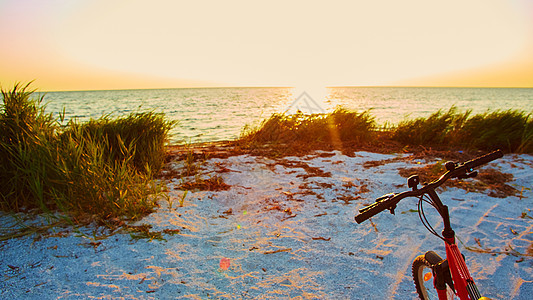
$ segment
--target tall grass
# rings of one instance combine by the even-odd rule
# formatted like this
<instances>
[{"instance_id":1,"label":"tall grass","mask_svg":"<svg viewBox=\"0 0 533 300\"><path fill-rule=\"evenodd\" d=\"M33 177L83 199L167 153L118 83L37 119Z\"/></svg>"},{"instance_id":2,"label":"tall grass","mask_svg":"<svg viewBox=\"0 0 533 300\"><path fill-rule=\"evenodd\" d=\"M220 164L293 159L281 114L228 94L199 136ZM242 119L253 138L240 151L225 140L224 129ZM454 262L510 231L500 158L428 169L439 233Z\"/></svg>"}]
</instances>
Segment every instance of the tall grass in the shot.
<instances>
[{"instance_id":1,"label":"tall grass","mask_svg":"<svg viewBox=\"0 0 533 300\"><path fill-rule=\"evenodd\" d=\"M455 106L446 111L439 110L428 117L404 120L395 126L390 124L383 128L377 128L373 116L367 111L359 113L340 108L331 113L306 115L299 113L290 115L280 114L274 114L257 128L249 129L242 134L239 142L249 147L262 147L269 145L277 149L284 148L283 152L290 152L294 150L322 148L326 146L332 148L359 147L364 144L366 148L391 147L398 146L430 147L438 149L491 150L499 148L508 152L533 153L533 120L528 113L514 110L488 112L476 115L472 115L471 111L459 112Z\"/></svg>"},{"instance_id":2,"label":"tall grass","mask_svg":"<svg viewBox=\"0 0 533 300\"><path fill-rule=\"evenodd\" d=\"M63 141L71 139L82 141L91 141L84 143L85 151L93 151L89 148L97 144L99 153L111 161L121 161L128 158L130 163L140 172L145 173L150 171L159 172L163 165L165 154L165 140L168 133L174 123L165 121L164 116L160 114L156 114L152 112L144 113L133 113L127 116L115 119L110 119L108 115L96 120L91 120L82 124L71 122L67 130L59 136Z\"/></svg>"},{"instance_id":3,"label":"tall grass","mask_svg":"<svg viewBox=\"0 0 533 300\"><path fill-rule=\"evenodd\" d=\"M505 149L511 152L530 152L533 150L532 145L533 132L532 127L532 121L529 116L522 112L514 110L508 110L506 111L497 111L480 114L474 116L465 121L463 125L456 134L455 140L455 144L471 148L487 150L498 148Z\"/></svg>"},{"instance_id":4,"label":"tall grass","mask_svg":"<svg viewBox=\"0 0 533 300\"><path fill-rule=\"evenodd\" d=\"M469 115L470 111L463 113L458 113L455 107L451 107L447 112L437 111L426 118L422 117L411 120L406 120L402 121L394 128L392 128L392 139L393 139L405 145L429 145L438 146L451 143L449 142L450 132L454 132L459 128L460 128Z\"/></svg>"},{"instance_id":5,"label":"tall grass","mask_svg":"<svg viewBox=\"0 0 533 300\"><path fill-rule=\"evenodd\" d=\"M528 120L526 124L522 135L521 142L520 146L518 147L516 151L520 153L533 153L533 117L532 119L530 115L528 115Z\"/></svg>"},{"instance_id":6,"label":"tall grass","mask_svg":"<svg viewBox=\"0 0 533 300\"><path fill-rule=\"evenodd\" d=\"M34 99L28 86L17 85L11 91L2 90L3 102L0 112L0 182L0 206L2 210L18 211L22 209L38 208L42 211L50 211L61 210L78 220L86 219L137 218L151 211L155 200L154 195L161 190L152 179L152 175L158 173L163 166L165 155L164 144L168 133L174 123L165 120L163 116L155 113L136 113L121 118L111 119L107 116L81 124L72 121L64 128L60 127L58 121L49 114L44 114L43 98Z\"/></svg>"},{"instance_id":7,"label":"tall grass","mask_svg":"<svg viewBox=\"0 0 533 300\"><path fill-rule=\"evenodd\" d=\"M246 131L242 134L240 141L249 145L266 143L278 145L291 145L295 147L302 148L329 145L334 145L338 146L347 143L364 143L371 140L376 125L374 119L368 111L358 113L341 108L337 108L335 111L329 114L316 114L306 115L302 113L292 114L274 114L257 128Z\"/></svg>"},{"instance_id":8,"label":"tall grass","mask_svg":"<svg viewBox=\"0 0 533 300\"><path fill-rule=\"evenodd\" d=\"M49 185L47 181L54 176L52 163L53 149L50 145L56 138L57 124L51 116L44 113L44 108L39 106L44 98L31 99L32 91L27 90L29 85L23 86L16 84L11 92L2 90L3 103L1 107L0 122L0 208L17 210L23 207L34 206L37 202L41 208L45 208L46 186Z\"/></svg>"},{"instance_id":9,"label":"tall grass","mask_svg":"<svg viewBox=\"0 0 533 300\"><path fill-rule=\"evenodd\" d=\"M427 118L420 118L400 122L397 126L391 129L393 139L405 145L424 146L443 148L456 147L473 150L491 150L499 148L511 152L520 152L531 153L533 149L533 121L527 113L520 111L512 110L488 112L471 116L471 111L461 113L457 112L456 108L452 107L446 112L438 111Z\"/></svg>"}]
</instances>

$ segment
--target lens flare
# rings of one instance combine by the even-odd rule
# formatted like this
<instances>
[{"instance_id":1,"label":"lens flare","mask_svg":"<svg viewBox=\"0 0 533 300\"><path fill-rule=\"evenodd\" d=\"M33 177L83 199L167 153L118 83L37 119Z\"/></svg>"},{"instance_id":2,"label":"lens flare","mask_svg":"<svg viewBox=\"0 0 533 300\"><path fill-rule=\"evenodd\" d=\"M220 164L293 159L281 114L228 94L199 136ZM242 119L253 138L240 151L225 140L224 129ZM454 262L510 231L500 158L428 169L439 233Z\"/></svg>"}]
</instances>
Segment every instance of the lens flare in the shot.
<instances>
[{"instance_id":1,"label":"lens flare","mask_svg":"<svg viewBox=\"0 0 533 300\"><path fill-rule=\"evenodd\" d=\"M228 269L230 266L230 259L228 258L221 258L219 263L220 269L224 270L228 270Z\"/></svg>"}]
</instances>

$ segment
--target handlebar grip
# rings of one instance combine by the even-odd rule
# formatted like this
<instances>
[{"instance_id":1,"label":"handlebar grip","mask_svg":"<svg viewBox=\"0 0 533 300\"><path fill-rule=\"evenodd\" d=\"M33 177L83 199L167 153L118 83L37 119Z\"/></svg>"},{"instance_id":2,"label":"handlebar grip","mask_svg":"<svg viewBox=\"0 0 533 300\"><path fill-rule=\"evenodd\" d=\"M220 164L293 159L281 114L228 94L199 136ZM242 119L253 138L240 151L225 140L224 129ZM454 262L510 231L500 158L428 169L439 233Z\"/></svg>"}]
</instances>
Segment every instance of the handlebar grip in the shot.
<instances>
[{"instance_id":1,"label":"handlebar grip","mask_svg":"<svg viewBox=\"0 0 533 300\"><path fill-rule=\"evenodd\" d=\"M497 159L503 157L503 154L501 150L497 150L495 151L464 163L464 166L469 169L472 169Z\"/></svg>"},{"instance_id":2,"label":"handlebar grip","mask_svg":"<svg viewBox=\"0 0 533 300\"><path fill-rule=\"evenodd\" d=\"M381 212L391 207L391 203L389 201L385 200L383 201L377 202L360 210L359 214L354 217L355 221L359 224L363 222Z\"/></svg>"}]
</instances>

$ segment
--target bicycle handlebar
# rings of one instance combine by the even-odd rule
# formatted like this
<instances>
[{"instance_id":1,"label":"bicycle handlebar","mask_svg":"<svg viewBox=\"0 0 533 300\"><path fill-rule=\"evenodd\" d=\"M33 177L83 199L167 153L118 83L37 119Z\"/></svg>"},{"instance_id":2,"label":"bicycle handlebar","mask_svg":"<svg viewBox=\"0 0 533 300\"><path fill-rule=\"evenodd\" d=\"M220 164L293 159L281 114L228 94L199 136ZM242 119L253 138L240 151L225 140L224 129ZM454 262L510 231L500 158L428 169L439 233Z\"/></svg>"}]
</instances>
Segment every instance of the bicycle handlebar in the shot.
<instances>
[{"instance_id":1,"label":"bicycle handlebar","mask_svg":"<svg viewBox=\"0 0 533 300\"><path fill-rule=\"evenodd\" d=\"M388 194L378 198L375 203L365 207L359 210L359 214L355 216L355 220L357 223L361 223L366 220L385 210L389 210L393 213L396 206L403 198L421 196L438 187L451 178L457 178L461 179L475 176L478 173L473 173L473 169L479 166L487 163L499 158L503 157L503 153L499 150L490 153L463 163L463 164L458 165L454 163L446 163L447 172L443 174L440 178L418 189L414 186L412 191L407 191L396 194Z\"/></svg>"}]
</instances>

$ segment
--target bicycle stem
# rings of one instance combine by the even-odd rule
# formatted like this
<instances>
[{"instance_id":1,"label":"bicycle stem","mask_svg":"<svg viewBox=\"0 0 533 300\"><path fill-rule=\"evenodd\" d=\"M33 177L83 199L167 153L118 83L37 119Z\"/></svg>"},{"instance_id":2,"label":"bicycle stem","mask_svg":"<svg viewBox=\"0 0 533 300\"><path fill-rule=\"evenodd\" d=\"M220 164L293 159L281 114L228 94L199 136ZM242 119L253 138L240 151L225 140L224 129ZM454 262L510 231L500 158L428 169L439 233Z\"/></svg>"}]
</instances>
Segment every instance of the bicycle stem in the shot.
<instances>
[{"instance_id":1,"label":"bicycle stem","mask_svg":"<svg viewBox=\"0 0 533 300\"><path fill-rule=\"evenodd\" d=\"M441 216L443 220L444 226L442 233L443 237L447 240L451 239L454 243L455 234L452 228L451 229L451 224L449 214L448 206L444 205L441 201L436 192L434 189L429 189L427 193L432 200L435 205L438 212Z\"/></svg>"}]
</instances>

